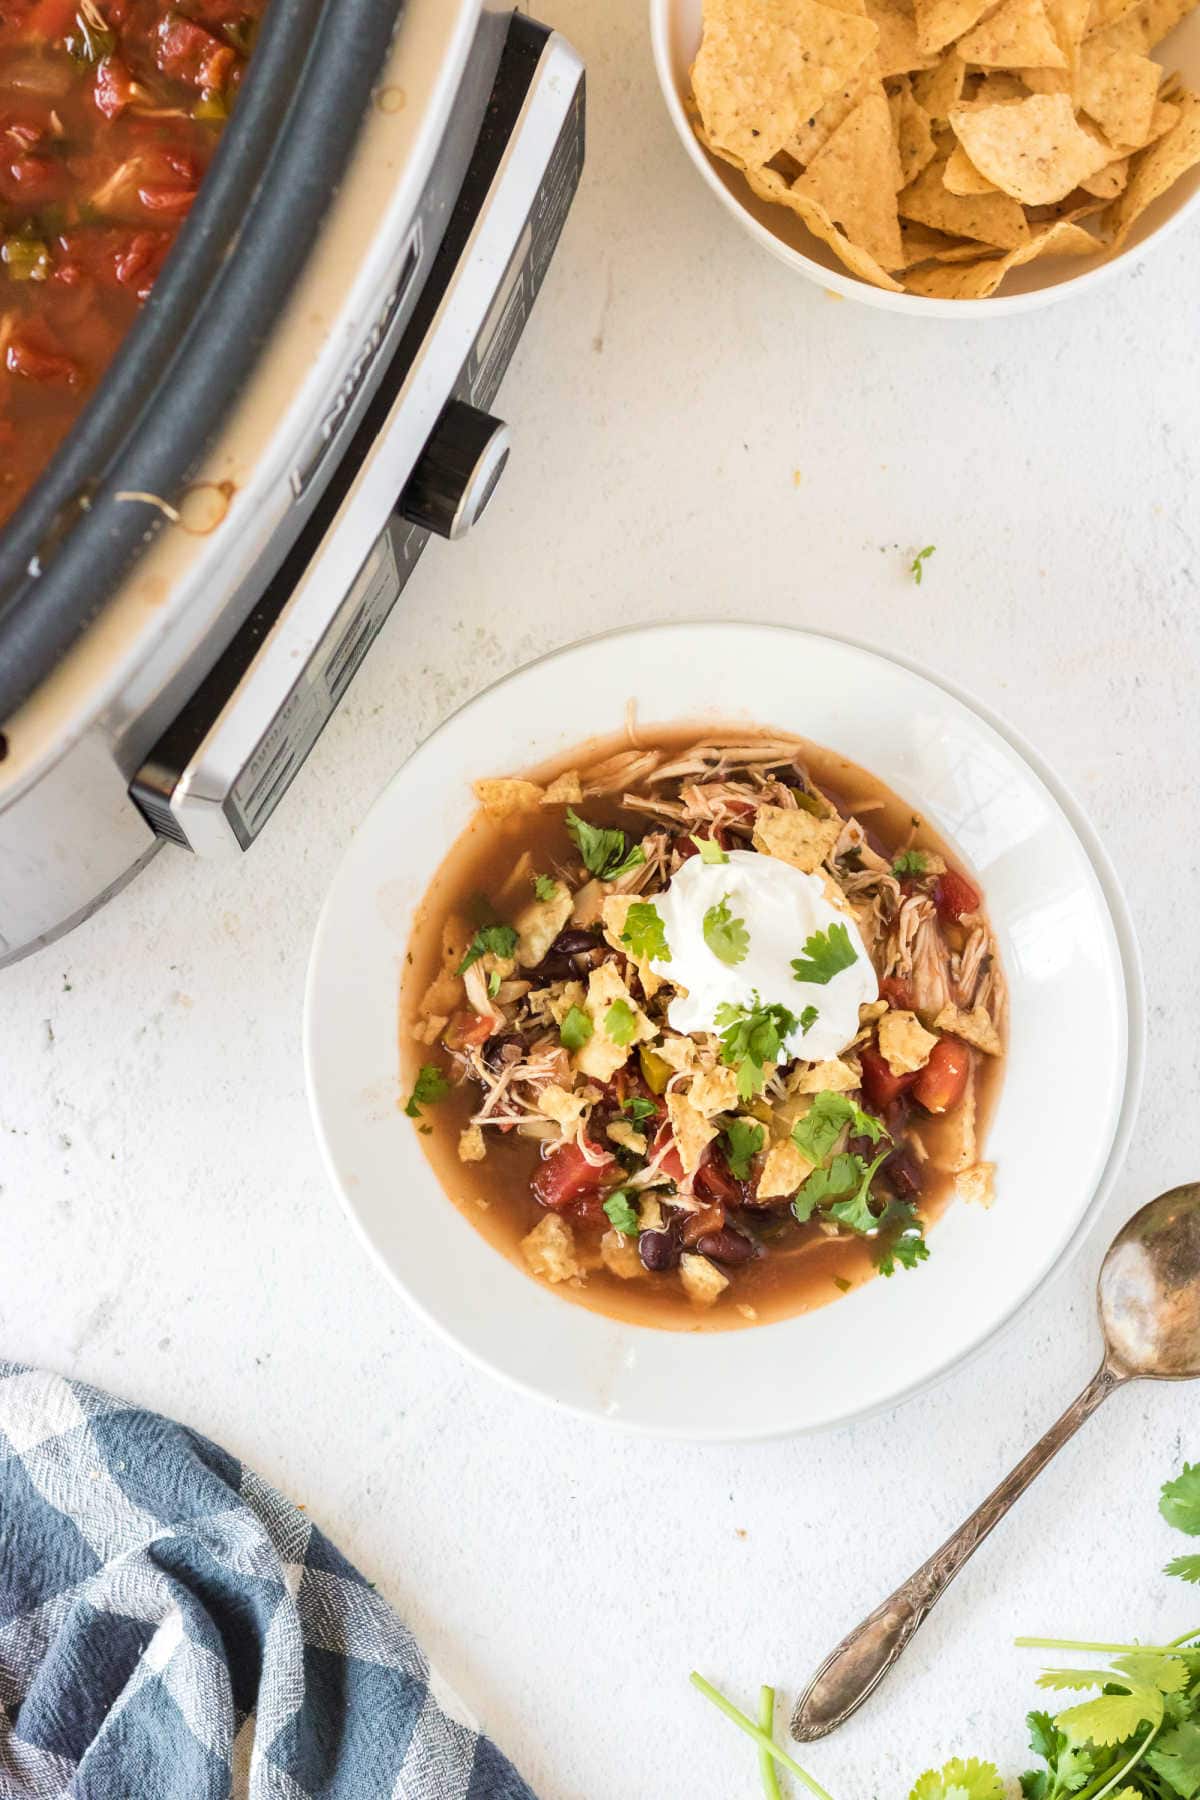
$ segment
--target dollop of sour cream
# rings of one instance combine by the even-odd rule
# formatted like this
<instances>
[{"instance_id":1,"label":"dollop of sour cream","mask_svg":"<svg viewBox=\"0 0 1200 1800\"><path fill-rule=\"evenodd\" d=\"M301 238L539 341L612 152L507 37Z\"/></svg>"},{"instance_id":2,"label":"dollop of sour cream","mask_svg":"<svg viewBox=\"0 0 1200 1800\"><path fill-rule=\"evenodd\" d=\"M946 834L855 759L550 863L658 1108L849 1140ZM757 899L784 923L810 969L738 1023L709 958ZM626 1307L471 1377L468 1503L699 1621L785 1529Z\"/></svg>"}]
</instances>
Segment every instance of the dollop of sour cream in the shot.
<instances>
[{"instance_id":1,"label":"dollop of sour cream","mask_svg":"<svg viewBox=\"0 0 1200 1800\"><path fill-rule=\"evenodd\" d=\"M724 863L705 863L699 855L689 858L655 900L671 960L651 960L652 971L682 990L669 1004L668 1017L672 1029L684 1034L720 1031L716 1016L723 1004L743 1008L780 1003L799 1021L809 1007L817 1013L806 1031L799 1026L785 1038L780 1060L822 1061L838 1056L858 1033L860 1006L879 998L875 971L851 912L832 903L821 875L808 874L773 856L749 851L731 851ZM805 957L805 944L814 934L828 933L831 926L844 926L856 959L823 984L798 979L791 964ZM723 904L732 920L741 921L747 940L743 959L732 964L718 955L705 936L705 917Z\"/></svg>"}]
</instances>

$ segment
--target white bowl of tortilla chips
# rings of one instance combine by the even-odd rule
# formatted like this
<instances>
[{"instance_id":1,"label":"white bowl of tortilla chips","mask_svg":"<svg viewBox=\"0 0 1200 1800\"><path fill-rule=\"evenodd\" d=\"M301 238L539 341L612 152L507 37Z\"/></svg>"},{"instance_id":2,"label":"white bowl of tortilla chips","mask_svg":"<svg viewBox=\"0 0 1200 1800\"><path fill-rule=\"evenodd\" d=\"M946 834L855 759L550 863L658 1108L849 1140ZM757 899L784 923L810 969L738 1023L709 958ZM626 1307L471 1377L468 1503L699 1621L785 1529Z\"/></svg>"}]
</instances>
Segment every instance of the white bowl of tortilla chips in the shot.
<instances>
[{"instance_id":1,"label":"white bowl of tortilla chips","mask_svg":"<svg viewBox=\"0 0 1200 1800\"><path fill-rule=\"evenodd\" d=\"M972 316L962 301L988 299L988 313L1022 311L1089 288L1200 209L1200 92L1199 0L651 0L652 39L664 96L688 154L712 190L764 247L827 289L892 310Z\"/></svg>"}]
</instances>

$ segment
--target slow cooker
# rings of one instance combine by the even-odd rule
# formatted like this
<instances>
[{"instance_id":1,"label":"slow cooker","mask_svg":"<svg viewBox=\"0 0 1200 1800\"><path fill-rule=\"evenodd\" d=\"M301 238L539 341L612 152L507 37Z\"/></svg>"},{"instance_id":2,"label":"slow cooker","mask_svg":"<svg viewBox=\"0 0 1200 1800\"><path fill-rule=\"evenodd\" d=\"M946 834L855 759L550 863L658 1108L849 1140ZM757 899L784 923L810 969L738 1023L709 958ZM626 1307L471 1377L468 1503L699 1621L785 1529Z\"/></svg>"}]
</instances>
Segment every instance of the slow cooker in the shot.
<instances>
[{"instance_id":1,"label":"slow cooker","mask_svg":"<svg viewBox=\"0 0 1200 1800\"><path fill-rule=\"evenodd\" d=\"M493 0L278 0L268 11L239 101L182 236L131 333L79 422L0 538L0 967L68 930L127 882L165 843L195 857L241 856L269 821L429 542L460 537L482 514L509 457L509 428L493 409L582 173L585 86L580 59L562 37Z\"/></svg>"}]
</instances>

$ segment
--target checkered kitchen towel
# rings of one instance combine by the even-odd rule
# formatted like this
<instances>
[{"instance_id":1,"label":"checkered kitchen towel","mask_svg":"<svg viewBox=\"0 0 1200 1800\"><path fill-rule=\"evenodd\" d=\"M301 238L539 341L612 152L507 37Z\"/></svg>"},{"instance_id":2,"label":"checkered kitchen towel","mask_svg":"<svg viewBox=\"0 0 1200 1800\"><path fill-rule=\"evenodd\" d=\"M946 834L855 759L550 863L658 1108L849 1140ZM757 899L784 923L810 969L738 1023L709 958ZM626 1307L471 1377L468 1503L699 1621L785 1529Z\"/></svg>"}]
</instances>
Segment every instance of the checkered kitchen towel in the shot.
<instances>
[{"instance_id":1,"label":"checkered kitchen towel","mask_svg":"<svg viewBox=\"0 0 1200 1800\"><path fill-rule=\"evenodd\" d=\"M223 1451L184 1427L52 1374L0 1362L0 1800L402 1800L534 1800L529 1789L489 1740L479 1735L397 1617L295 1506Z\"/></svg>"}]
</instances>

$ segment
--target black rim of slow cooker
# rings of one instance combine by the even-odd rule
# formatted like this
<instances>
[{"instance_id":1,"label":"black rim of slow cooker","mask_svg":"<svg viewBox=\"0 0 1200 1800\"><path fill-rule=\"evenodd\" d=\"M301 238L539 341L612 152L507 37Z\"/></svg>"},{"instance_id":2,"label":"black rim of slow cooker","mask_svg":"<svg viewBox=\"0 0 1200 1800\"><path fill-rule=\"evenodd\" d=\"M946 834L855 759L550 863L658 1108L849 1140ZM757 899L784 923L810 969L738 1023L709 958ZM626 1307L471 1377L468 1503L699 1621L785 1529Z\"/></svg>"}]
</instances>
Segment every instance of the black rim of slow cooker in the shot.
<instances>
[{"instance_id":1,"label":"black rim of slow cooker","mask_svg":"<svg viewBox=\"0 0 1200 1800\"><path fill-rule=\"evenodd\" d=\"M73 431L0 538L0 721L11 715L97 615L164 521L158 509L111 499L119 490L175 495L193 472L252 369L315 240L313 222L323 216L346 166L404 0L275 0L267 11L242 94L197 201L149 301Z\"/></svg>"}]
</instances>

